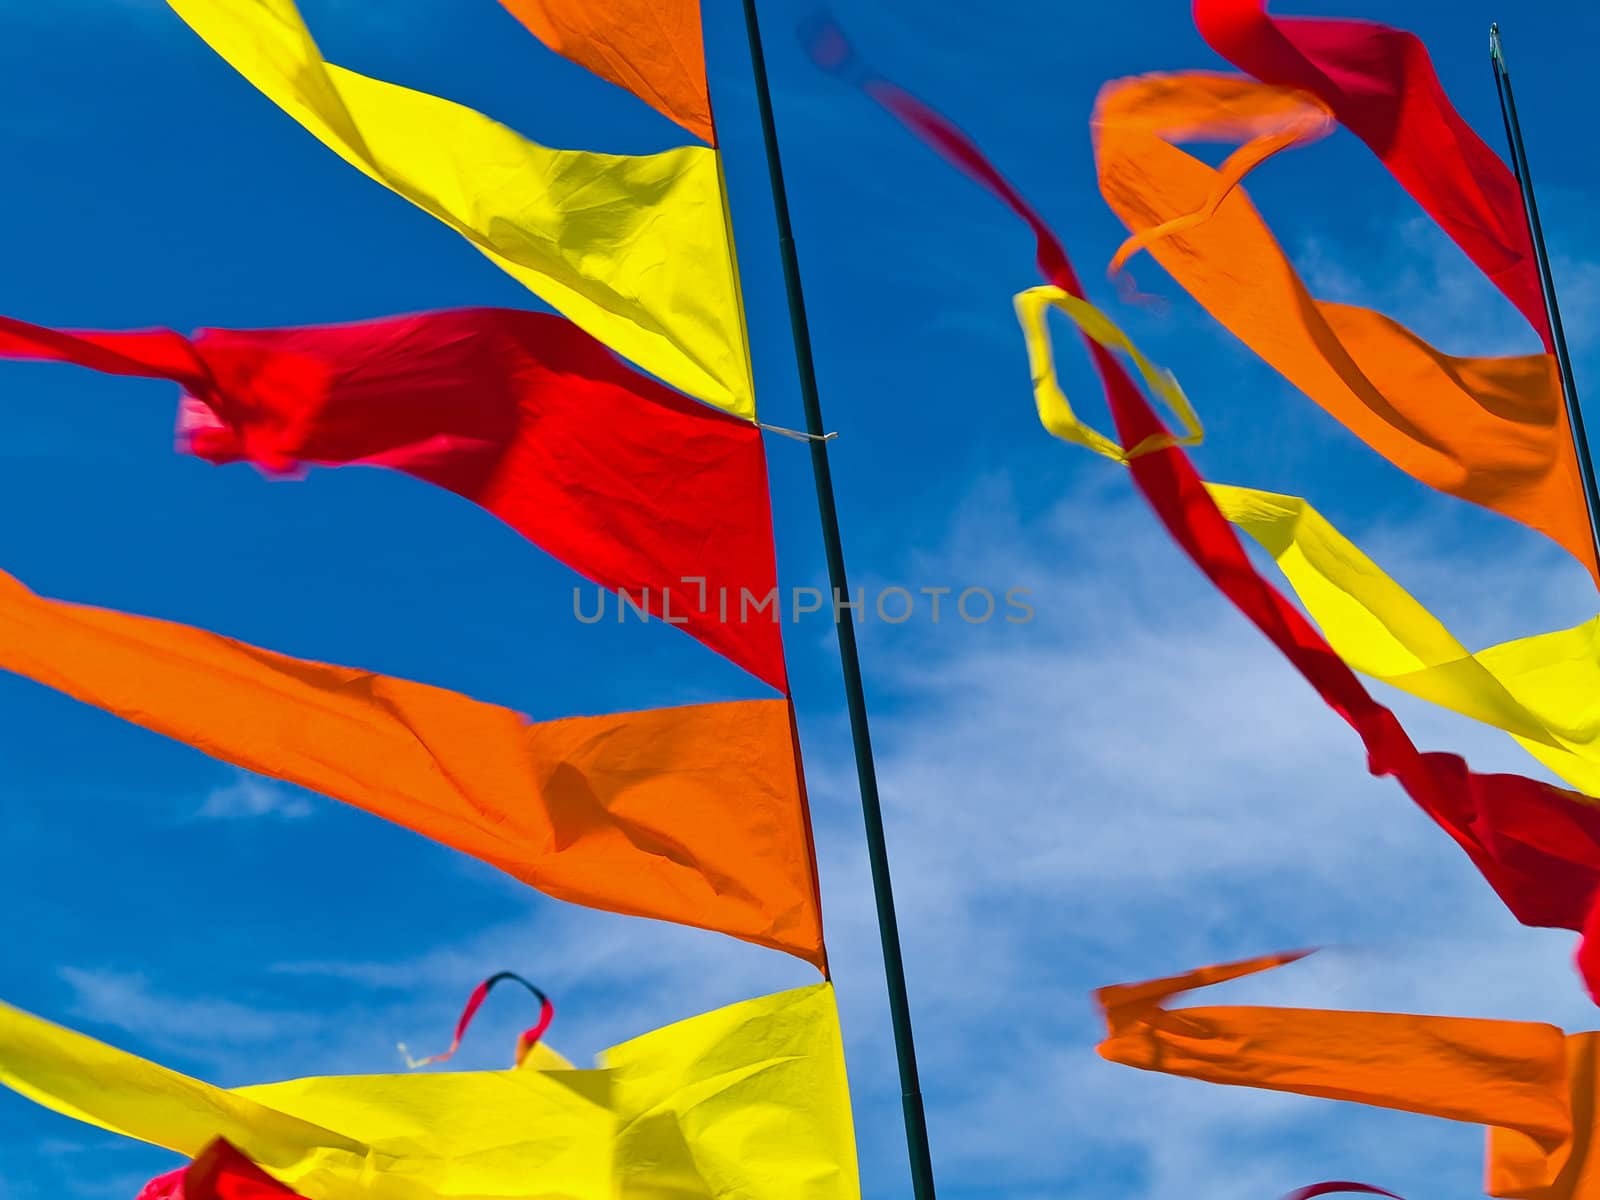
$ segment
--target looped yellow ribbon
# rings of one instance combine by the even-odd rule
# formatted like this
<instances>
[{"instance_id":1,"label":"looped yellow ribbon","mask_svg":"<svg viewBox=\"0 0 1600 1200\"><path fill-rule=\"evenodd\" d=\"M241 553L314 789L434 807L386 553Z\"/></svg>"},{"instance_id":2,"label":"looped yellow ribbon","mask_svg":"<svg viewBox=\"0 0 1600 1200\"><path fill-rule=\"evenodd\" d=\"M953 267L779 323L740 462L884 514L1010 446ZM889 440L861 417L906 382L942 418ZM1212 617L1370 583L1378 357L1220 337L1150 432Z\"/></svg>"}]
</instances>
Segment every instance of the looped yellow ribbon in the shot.
<instances>
[{"instance_id":1,"label":"looped yellow ribbon","mask_svg":"<svg viewBox=\"0 0 1600 1200\"><path fill-rule=\"evenodd\" d=\"M1051 434L1062 440L1080 445L1123 465L1140 456L1163 449L1199 445L1205 435L1199 417L1172 373L1150 361L1099 308L1051 284L1028 289L1014 296L1014 304L1028 350L1036 404L1040 420ZM1167 433L1149 435L1129 450L1078 418L1057 378L1047 315L1052 307L1061 311L1089 338L1112 352L1123 354L1133 363L1151 394L1163 402L1184 430L1180 436Z\"/></svg>"}]
</instances>

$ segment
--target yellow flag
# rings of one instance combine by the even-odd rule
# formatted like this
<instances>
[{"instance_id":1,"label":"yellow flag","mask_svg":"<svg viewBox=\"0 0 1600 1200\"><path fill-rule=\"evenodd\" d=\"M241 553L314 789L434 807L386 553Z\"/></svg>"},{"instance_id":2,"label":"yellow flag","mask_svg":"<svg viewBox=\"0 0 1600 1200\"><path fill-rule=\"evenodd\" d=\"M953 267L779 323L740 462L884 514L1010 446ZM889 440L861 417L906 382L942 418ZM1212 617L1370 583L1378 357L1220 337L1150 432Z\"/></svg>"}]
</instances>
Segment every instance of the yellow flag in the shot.
<instances>
[{"instance_id":1,"label":"yellow flag","mask_svg":"<svg viewBox=\"0 0 1600 1200\"><path fill-rule=\"evenodd\" d=\"M325 61L291 0L167 0L172 9L252 84L347 162L459 232L491 260L585 330L646 370L699 399L746 418L755 414L749 358L716 150L698 145L640 157L548 149L464 106L348 71Z\"/></svg>"},{"instance_id":2,"label":"yellow flag","mask_svg":"<svg viewBox=\"0 0 1600 1200\"><path fill-rule=\"evenodd\" d=\"M194 1157L216 1138L227 1139L258 1164L289 1182L325 1170L347 1173L359 1171L371 1152L361 1142L246 1098L187 1077L5 1005L0 1005L0 1083L50 1109L115 1133Z\"/></svg>"},{"instance_id":3,"label":"yellow flag","mask_svg":"<svg viewBox=\"0 0 1600 1200\"><path fill-rule=\"evenodd\" d=\"M852 1123L834 991L823 983L734 1005L659 1029L603 1053L599 1070L567 1070L556 1056L530 1056L521 1070L311 1078L226 1091L192 1079L0 1004L0 1082L49 1108L103 1128L192 1156L220 1137L308 1200L723 1200L750 1195L782 1200L860 1200Z\"/></svg>"},{"instance_id":4,"label":"yellow flag","mask_svg":"<svg viewBox=\"0 0 1600 1200\"><path fill-rule=\"evenodd\" d=\"M619 1114L617 1162L620 1194L627 1197L761 1197L776 1200L853 1200L860 1195L848 1085L833 990L825 983L727 1007L640 1037L602 1053L600 1063L614 1072L613 1102Z\"/></svg>"}]
</instances>

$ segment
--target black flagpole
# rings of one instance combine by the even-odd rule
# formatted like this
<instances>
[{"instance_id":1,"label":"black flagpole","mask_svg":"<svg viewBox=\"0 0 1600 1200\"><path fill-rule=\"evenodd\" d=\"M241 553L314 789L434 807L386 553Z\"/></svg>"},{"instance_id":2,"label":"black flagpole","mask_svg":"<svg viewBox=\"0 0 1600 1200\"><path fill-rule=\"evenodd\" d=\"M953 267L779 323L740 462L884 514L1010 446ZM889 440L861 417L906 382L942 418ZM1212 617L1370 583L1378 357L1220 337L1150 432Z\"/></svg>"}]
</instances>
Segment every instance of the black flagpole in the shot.
<instances>
[{"instance_id":1,"label":"black flagpole","mask_svg":"<svg viewBox=\"0 0 1600 1200\"><path fill-rule=\"evenodd\" d=\"M807 431L821 521L851 728L898 1063L914 1197L918 1200L934 1200L935 1192L924 1105L920 1088L904 969L860 664L852 619L839 620L839 601L850 598L798 261L791 224L755 0L743 0L761 124L764 140Z\"/></svg>"},{"instance_id":2,"label":"black flagpole","mask_svg":"<svg viewBox=\"0 0 1600 1200\"><path fill-rule=\"evenodd\" d=\"M1526 152L1497 22L1490 29L1491 60L1515 175L1520 189L1538 269L1541 287L1569 423L1583 485L1586 505L1598 561L1600 557L1600 527L1596 524L1600 509L1600 495L1584 423L1527 159Z\"/></svg>"}]
</instances>

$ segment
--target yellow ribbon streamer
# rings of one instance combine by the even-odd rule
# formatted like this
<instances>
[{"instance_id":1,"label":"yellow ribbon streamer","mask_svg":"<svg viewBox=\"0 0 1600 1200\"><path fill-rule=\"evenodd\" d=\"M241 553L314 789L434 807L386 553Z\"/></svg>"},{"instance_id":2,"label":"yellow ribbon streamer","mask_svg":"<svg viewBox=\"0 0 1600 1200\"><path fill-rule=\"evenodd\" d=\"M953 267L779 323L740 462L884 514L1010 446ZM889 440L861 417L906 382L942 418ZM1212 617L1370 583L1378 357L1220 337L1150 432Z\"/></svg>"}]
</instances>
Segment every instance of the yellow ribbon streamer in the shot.
<instances>
[{"instance_id":1,"label":"yellow ribbon streamer","mask_svg":"<svg viewBox=\"0 0 1600 1200\"><path fill-rule=\"evenodd\" d=\"M833 989L825 983L743 1002L662 1028L603 1052L597 1070L564 1070L558 1057L529 1058L521 1070L311 1078L226 1091L184 1076L0 1004L0 1082L60 1113L191 1156L220 1136L309 1200L554 1200L655 1200L765 1196L815 1200L858 1200L860 1194L848 1089Z\"/></svg>"},{"instance_id":2,"label":"yellow ribbon streamer","mask_svg":"<svg viewBox=\"0 0 1600 1200\"><path fill-rule=\"evenodd\" d=\"M1060 439L1084 447L1124 465L1136 457L1173 446L1194 446L1204 439L1200 419L1172 373L1148 360L1122 331L1099 308L1053 285L1044 285L1025 290L1014 297L1014 305L1027 346L1038 415L1047 430ZM1056 373L1047 314L1052 307L1063 312L1084 334L1108 350L1128 356L1149 389L1165 403L1185 432L1181 436L1153 434L1129 450L1081 420L1070 405Z\"/></svg>"},{"instance_id":3,"label":"yellow ribbon streamer","mask_svg":"<svg viewBox=\"0 0 1600 1200\"><path fill-rule=\"evenodd\" d=\"M1333 648L1351 667L1409 694L1511 734L1536 759L1587 796L1600 796L1600 616L1570 629L1517 639L1472 654L1448 629L1304 499L1247 488L1208 483L1207 488L1224 515L1271 554L1290 585Z\"/></svg>"},{"instance_id":4,"label":"yellow ribbon streamer","mask_svg":"<svg viewBox=\"0 0 1600 1200\"><path fill-rule=\"evenodd\" d=\"M1570 629L1521 638L1473 654L1434 616L1302 498L1208 482L1207 489L1223 515L1269 552L1329 644L1352 668L1414 696L1509 733L1540 762L1588 797L1600 797L1600 616ZM1027 343L1039 416L1051 434L1121 463L1166 446L1195 444L1200 438L1199 419L1171 373L1148 361L1100 309L1048 285L1020 293L1014 301ZM1062 310L1090 339L1131 358L1149 388L1171 408L1188 435L1149 437L1129 451L1078 419L1056 378L1046 317L1051 306Z\"/></svg>"},{"instance_id":5,"label":"yellow ribbon streamer","mask_svg":"<svg viewBox=\"0 0 1600 1200\"><path fill-rule=\"evenodd\" d=\"M642 157L546 149L467 107L346 70L325 61L291 0L167 0L176 14L252 84L348 163L459 232L497 265L615 351L691 395L742 417L754 418L753 384L715 150L696 145Z\"/></svg>"}]
</instances>

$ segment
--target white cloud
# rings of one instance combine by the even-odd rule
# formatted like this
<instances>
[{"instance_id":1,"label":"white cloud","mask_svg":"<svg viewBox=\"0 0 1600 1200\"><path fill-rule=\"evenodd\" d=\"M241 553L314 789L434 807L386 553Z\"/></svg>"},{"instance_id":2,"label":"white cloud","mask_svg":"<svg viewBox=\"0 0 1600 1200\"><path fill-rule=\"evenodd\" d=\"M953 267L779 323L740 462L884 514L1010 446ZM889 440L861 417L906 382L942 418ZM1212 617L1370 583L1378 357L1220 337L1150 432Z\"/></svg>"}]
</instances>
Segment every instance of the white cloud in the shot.
<instances>
[{"instance_id":1,"label":"white cloud","mask_svg":"<svg viewBox=\"0 0 1600 1200\"><path fill-rule=\"evenodd\" d=\"M234 780L209 792L195 814L199 819L228 820L271 818L294 820L309 818L316 810L308 794L288 785L240 771Z\"/></svg>"}]
</instances>

